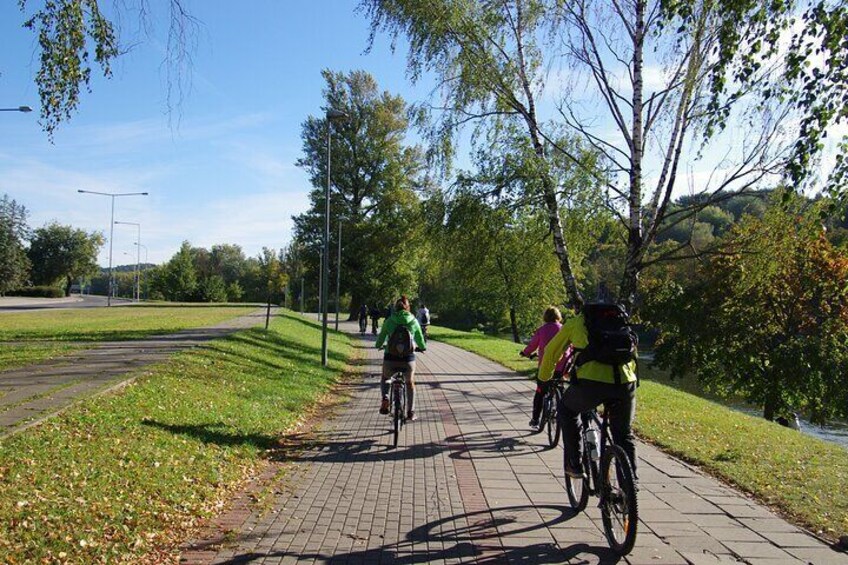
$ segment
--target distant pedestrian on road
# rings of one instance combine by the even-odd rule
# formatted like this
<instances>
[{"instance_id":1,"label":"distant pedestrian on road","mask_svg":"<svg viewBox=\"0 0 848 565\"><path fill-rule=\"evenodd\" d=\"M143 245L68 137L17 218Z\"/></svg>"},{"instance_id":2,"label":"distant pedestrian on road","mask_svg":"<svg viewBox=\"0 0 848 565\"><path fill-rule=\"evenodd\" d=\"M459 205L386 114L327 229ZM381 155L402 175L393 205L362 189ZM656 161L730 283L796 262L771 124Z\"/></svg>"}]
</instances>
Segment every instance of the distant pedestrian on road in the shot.
<instances>
[{"instance_id":1,"label":"distant pedestrian on road","mask_svg":"<svg viewBox=\"0 0 848 565\"><path fill-rule=\"evenodd\" d=\"M368 308L366 304L362 304L359 309L358 314L358 320L359 324L360 332L364 334L367 328L368 316Z\"/></svg>"},{"instance_id":2,"label":"distant pedestrian on road","mask_svg":"<svg viewBox=\"0 0 848 565\"><path fill-rule=\"evenodd\" d=\"M543 325L538 328L524 350L520 352L521 356L528 357L538 350L538 364L541 365L545 354L545 348L549 341L560 331L562 316L559 309L553 306L546 309L543 315ZM539 423L542 407L542 401L550 383L539 380L537 374L536 383L537 383L532 406L532 414L529 426L534 431L540 432ZM556 365L555 373L562 375L569 369L573 361L573 348L569 346Z\"/></svg>"},{"instance_id":3,"label":"distant pedestrian on road","mask_svg":"<svg viewBox=\"0 0 848 565\"><path fill-rule=\"evenodd\" d=\"M422 301L420 308L417 312L417 318L420 325L422 329L425 339L429 338L428 330L430 323L430 311Z\"/></svg>"}]
</instances>

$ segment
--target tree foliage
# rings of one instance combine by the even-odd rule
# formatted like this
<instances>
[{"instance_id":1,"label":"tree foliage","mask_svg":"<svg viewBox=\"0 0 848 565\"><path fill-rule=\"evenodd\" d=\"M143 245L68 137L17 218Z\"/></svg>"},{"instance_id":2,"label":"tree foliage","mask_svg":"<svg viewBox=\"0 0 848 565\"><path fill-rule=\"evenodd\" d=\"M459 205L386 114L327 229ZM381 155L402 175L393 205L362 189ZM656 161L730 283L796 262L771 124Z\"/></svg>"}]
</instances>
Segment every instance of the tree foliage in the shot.
<instances>
[{"instance_id":1,"label":"tree foliage","mask_svg":"<svg viewBox=\"0 0 848 565\"><path fill-rule=\"evenodd\" d=\"M771 419L790 410L805 410L815 422L848 415L848 258L848 254L835 248L824 235L815 206L804 211L796 204L789 210L772 205L761 219L750 215L730 230L730 246L707 262L694 282L685 285L669 280L656 282L645 313L663 333L655 354L659 365L679 371L693 371L705 385L716 392L739 395L763 408L765 417Z\"/></svg>"},{"instance_id":2,"label":"tree foliage","mask_svg":"<svg viewBox=\"0 0 848 565\"><path fill-rule=\"evenodd\" d=\"M331 250L331 280L335 280L339 221L341 225L343 248L341 266L343 293L351 295L351 307L356 308L364 302L388 301L400 293L413 293L417 287L416 270L420 241L419 197L416 191L423 186L421 149L404 143L409 126L406 104L401 97L380 90L372 76L364 71L354 71L347 74L323 71L326 87L324 91L325 108L344 112L348 118L330 125L324 116L307 118L302 127L303 155L297 164L309 173L314 189L310 194L311 208L295 218L295 238L299 246L299 261L309 282L318 281L318 259L324 228L324 193L327 180L327 127L332 127Z\"/></svg>"},{"instance_id":3,"label":"tree foliage","mask_svg":"<svg viewBox=\"0 0 848 565\"><path fill-rule=\"evenodd\" d=\"M720 0L713 4L719 31L714 47L715 61L709 76L710 89L708 110L709 126L703 132L708 138L728 125L728 103L748 92L755 91L765 103L777 99L786 101L795 109L799 124L791 158L787 162L787 175L794 187L808 180L819 180L817 157L821 156L829 132L848 118L848 100L845 96L848 78L848 4L843 0L777 0L762 2L754 0ZM831 210L841 200L844 206L846 196L845 183L848 178L847 143L844 137L839 145L833 170L825 172L832 195ZM695 24L691 2L683 0L662 0L663 16L666 21L679 21L680 25L669 28L680 34L688 34Z\"/></svg>"},{"instance_id":4,"label":"tree foliage","mask_svg":"<svg viewBox=\"0 0 848 565\"><path fill-rule=\"evenodd\" d=\"M35 81L39 91L42 126L51 140L57 127L71 118L81 102L81 90L89 88L92 70L97 66L106 78L112 75L112 62L128 49L121 46L120 30L114 23L123 17L136 16L139 20L140 28L150 33L153 28L149 0L114 0L110 14L105 11L98 0L16 0L25 18L23 25L37 36L37 66ZM183 0L165 0L169 21L163 65L166 75L168 107L174 101L180 103L191 60L190 55L197 23L185 8Z\"/></svg>"},{"instance_id":5,"label":"tree foliage","mask_svg":"<svg viewBox=\"0 0 848 565\"><path fill-rule=\"evenodd\" d=\"M54 222L34 230L30 241L30 245L27 253L32 266L31 271L32 282L36 285L62 285L67 293L75 279L88 277L98 272L97 255L105 240L99 232L89 233L83 230Z\"/></svg>"},{"instance_id":6,"label":"tree foliage","mask_svg":"<svg viewBox=\"0 0 848 565\"><path fill-rule=\"evenodd\" d=\"M27 279L30 267L24 244L29 232L27 225L28 212L26 208L4 194L0 202L0 296L9 291L23 286Z\"/></svg>"}]
</instances>

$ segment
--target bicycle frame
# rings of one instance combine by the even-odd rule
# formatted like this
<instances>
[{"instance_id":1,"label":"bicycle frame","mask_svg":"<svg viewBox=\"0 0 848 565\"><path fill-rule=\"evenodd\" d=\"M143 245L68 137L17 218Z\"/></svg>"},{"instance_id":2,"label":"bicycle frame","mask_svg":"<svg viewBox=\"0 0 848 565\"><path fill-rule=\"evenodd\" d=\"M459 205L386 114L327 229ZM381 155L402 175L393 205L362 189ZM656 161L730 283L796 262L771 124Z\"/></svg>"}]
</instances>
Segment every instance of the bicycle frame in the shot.
<instances>
[{"instance_id":1,"label":"bicycle frame","mask_svg":"<svg viewBox=\"0 0 848 565\"><path fill-rule=\"evenodd\" d=\"M581 437L593 422L600 433L600 444L597 446L598 452L597 460L591 459L586 452L587 448L584 441L584 452L581 456L581 460L584 456L589 457L588 465L589 471L589 494L593 496L598 496L600 479L599 462L601 461L609 443L613 442L610 434L608 417L605 411L602 417L598 414L597 408L580 414L581 424L579 430Z\"/></svg>"}]
</instances>

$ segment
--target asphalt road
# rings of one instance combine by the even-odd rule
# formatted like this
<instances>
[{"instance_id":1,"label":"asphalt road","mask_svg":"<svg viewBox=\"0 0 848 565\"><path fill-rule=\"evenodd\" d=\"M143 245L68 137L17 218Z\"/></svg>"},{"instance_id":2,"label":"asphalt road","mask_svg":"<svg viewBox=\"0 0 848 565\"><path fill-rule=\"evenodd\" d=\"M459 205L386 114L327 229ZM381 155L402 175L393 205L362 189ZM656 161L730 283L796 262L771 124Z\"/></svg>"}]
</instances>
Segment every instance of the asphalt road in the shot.
<instances>
[{"instance_id":1,"label":"asphalt road","mask_svg":"<svg viewBox=\"0 0 848 565\"><path fill-rule=\"evenodd\" d=\"M88 308L107 307L107 298L103 296L87 295L83 296L75 295L71 297L60 299L39 298L7 297L0 298L0 313L7 312L29 311L49 309ZM132 300L119 298L112 298L112 305L123 305L132 304Z\"/></svg>"}]
</instances>

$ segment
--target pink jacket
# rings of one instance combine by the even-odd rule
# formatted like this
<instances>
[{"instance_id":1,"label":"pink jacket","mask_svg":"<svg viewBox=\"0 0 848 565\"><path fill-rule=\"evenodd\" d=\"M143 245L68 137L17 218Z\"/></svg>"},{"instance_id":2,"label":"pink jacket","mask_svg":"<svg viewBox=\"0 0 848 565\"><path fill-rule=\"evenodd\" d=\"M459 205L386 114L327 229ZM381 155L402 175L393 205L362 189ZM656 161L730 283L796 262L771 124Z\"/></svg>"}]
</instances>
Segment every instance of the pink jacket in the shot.
<instances>
[{"instance_id":1,"label":"pink jacket","mask_svg":"<svg viewBox=\"0 0 848 565\"><path fill-rule=\"evenodd\" d=\"M523 355L528 356L538 349L538 362L540 366L544 355L545 346L559 331L562 325L558 322L548 322L539 327L522 353ZM574 353L573 349L570 345L565 351L556 366L555 371L564 372L571 364Z\"/></svg>"}]
</instances>

